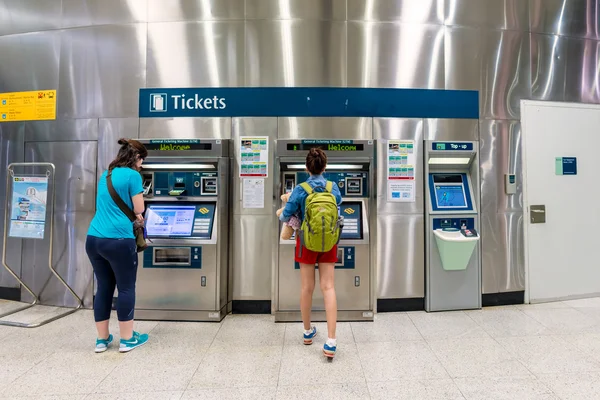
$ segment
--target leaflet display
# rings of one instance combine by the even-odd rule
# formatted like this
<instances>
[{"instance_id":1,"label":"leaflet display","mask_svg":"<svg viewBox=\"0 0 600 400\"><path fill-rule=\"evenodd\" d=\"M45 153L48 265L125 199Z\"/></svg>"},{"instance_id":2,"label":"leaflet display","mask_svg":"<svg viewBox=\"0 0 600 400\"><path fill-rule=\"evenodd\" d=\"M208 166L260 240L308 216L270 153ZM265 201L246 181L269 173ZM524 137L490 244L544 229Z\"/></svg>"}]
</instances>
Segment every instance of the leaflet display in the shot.
<instances>
[{"instance_id":1,"label":"leaflet display","mask_svg":"<svg viewBox=\"0 0 600 400\"><path fill-rule=\"evenodd\" d=\"M466 208L467 206L464 187L462 184L456 184L452 185L444 184L446 185L436 184L435 187L435 192L437 207L440 208Z\"/></svg>"},{"instance_id":2,"label":"leaflet display","mask_svg":"<svg viewBox=\"0 0 600 400\"><path fill-rule=\"evenodd\" d=\"M48 187L48 178L27 176L22 177L14 176L13 181L9 237L40 239L44 238L46 218L46 206Z\"/></svg>"}]
</instances>

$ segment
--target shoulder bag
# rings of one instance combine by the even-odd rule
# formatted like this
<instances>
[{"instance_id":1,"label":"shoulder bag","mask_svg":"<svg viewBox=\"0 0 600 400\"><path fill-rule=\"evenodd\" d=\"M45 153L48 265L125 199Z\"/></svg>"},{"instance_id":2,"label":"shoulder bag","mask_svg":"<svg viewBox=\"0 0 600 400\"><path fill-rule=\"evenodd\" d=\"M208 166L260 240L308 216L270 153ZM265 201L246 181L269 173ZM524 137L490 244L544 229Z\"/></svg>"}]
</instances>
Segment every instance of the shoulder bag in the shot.
<instances>
[{"instance_id":1,"label":"shoulder bag","mask_svg":"<svg viewBox=\"0 0 600 400\"><path fill-rule=\"evenodd\" d=\"M146 242L144 231L143 223L139 222L133 210L129 208L115 190L113 185L111 177L112 171L109 171L106 178L108 190L113 200L119 208L130 220L133 224L133 231L136 243L137 248L137 252L141 252L145 250L148 246Z\"/></svg>"}]
</instances>

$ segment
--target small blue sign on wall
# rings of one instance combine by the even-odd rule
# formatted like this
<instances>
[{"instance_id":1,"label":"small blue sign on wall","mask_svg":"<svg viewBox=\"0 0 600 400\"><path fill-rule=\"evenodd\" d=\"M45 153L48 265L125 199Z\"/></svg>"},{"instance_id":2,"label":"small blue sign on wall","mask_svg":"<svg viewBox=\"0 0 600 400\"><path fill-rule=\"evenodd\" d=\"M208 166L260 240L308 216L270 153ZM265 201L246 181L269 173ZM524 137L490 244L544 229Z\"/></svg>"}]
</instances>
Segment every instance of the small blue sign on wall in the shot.
<instances>
[{"instance_id":1,"label":"small blue sign on wall","mask_svg":"<svg viewBox=\"0 0 600 400\"><path fill-rule=\"evenodd\" d=\"M577 157L556 157L555 161L555 165L556 175L577 175Z\"/></svg>"}]
</instances>

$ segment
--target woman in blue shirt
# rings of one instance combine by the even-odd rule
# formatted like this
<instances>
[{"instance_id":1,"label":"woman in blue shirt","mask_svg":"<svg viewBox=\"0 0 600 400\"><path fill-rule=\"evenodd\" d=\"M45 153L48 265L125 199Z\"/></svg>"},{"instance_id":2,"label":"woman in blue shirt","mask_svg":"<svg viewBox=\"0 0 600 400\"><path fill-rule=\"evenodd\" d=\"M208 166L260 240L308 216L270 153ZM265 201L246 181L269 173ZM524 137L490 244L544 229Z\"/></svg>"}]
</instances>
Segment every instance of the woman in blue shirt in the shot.
<instances>
[{"instance_id":1,"label":"woman in blue shirt","mask_svg":"<svg viewBox=\"0 0 600 400\"><path fill-rule=\"evenodd\" d=\"M300 243L299 235L296 235L296 246L295 261L300 264L301 284L301 298L300 302L302 318L304 326L304 344L310 345L317 332L315 326L311 326L311 316L312 300L315 283L315 263L319 266L320 287L324 297L328 332L328 339L324 346L324 355L331 358L335 355L337 346L336 337L337 304L334 283L334 267L337 260L337 245L327 252L321 253L309 250ZM327 157L324 151L314 147L309 152L306 158L306 167L310 175L307 181L314 191L325 191L327 181L322 175L327 164ZM299 211L302 220L305 213L305 205L308 194L301 186L296 186L280 216L281 221L286 222ZM331 193L335 196L338 206L342 203L342 197L337 185L333 185Z\"/></svg>"},{"instance_id":2,"label":"woman in blue shirt","mask_svg":"<svg viewBox=\"0 0 600 400\"><path fill-rule=\"evenodd\" d=\"M96 213L90 225L86 242L86 250L97 280L97 290L94 302L94 316L98 333L95 352L105 352L114 338L109 332L109 322L115 286L118 290L117 306L120 334L119 352L127 352L146 343L149 335L133 331L135 299L135 288L138 261L137 248L132 223L113 200L107 187L107 176L110 172L112 185L125 204L133 210L139 220L143 221L144 206L142 180L140 173L142 164L148 153L143 144L136 140L120 139L118 142L121 147L116 157L110 164L108 170L103 173L98 184L96 207Z\"/></svg>"}]
</instances>

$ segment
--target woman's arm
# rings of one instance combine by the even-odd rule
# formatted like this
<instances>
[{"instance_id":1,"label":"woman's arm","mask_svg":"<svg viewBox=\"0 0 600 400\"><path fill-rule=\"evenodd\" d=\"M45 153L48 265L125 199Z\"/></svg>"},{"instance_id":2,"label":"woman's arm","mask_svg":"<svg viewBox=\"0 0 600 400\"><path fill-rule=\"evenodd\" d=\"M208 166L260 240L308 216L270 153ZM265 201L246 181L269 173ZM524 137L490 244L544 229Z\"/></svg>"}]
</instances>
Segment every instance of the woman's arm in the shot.
<instances>
[{"instance_id":1,"label":"woman's arm","mask_svg":"<svg viewBox=\"0 0 600 400\"><path fill-rule=\"evenodd\" d=\"M332 190L332 194L334 194L338 206L341 205L342 201L342 198L341 193L338 186L335 183Z\"/></svg>"},{"instance_id":2,"label":"woman's arm","mask_svg":"<svg viewBox=\"0 0 600 400\"><path fill-rule=\"evenodd\" d=\"M136 170L135 173L132 173L129 179L129 192L132 199L133 208L134 212L138 216L143 213L145 209L143 195L142 177Z\"/></svg>"},{"instance_id":3,"label":"woman's arm","mask_svg":"<svg viewBox=\"0 0 600 400\"><path fill-rule=\"evenodd\" d=\"M296 186L291 195L284 209L279 218L281 221L286 222L295 214L300 210L301 206L301 198L300 191L303 190L300 186Z\"/></svg>"}]
</instances>

